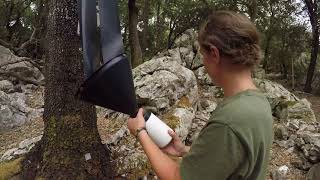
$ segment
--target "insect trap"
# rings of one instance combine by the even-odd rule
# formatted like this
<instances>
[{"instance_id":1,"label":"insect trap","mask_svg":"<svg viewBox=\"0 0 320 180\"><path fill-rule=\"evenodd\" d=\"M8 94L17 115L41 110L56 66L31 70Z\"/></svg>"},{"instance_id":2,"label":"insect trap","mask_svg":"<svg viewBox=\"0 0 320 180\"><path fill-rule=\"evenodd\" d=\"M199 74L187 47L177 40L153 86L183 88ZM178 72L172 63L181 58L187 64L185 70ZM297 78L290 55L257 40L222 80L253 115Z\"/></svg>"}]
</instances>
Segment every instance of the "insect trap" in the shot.
<instances>
[{"instance_id":1,"label":"insect trap","mask_svg":"<svg viewBox=\"0 0 320 180\"><path fill-rule=\"evenodd\" d=\"M131 66L127 57L124 52L124 48L121 33L117 1L115 0L100 0L98 3L94 0L79 0L80 33L81 35L83 51L83 60L85 75L85 81L79 89L77 96L82 100L100 106L130 115L131 117L135 117L137 113L137 104L132 75ZM147 111L143 114L146 120L146 128L153 141L160 147L166 146L172 139L168 134L169 127L153 114Z\"/></svg>"}]
</instances>

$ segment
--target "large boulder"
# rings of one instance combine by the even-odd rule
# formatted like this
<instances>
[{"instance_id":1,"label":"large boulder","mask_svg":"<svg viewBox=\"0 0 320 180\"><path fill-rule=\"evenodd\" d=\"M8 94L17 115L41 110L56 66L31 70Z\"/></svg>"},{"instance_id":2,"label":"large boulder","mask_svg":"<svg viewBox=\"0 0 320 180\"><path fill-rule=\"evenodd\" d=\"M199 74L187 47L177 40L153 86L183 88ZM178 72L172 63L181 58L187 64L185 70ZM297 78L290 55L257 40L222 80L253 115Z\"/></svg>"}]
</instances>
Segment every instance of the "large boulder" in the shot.
<instances>
[{"instance_id":1,"label":"large boulder","mask_svg":"<svg viewBox=\"0 0 320 180\"><path fill-rule=\"evenodd\" d=\"M270 104L273 111L273 115L283 121L287 122L294 119L301 120L308 122L315 122L316 120L315 114L311 108L311 103L305 99L300 100L297 96L290 92L281 85L277 83L267 80L263 79L255 79L255 81L257 85L260 89L266 96Z\"/></svg>"},{"instance_id":2,"label":"large boulder","mask_svg":"<svg viewBox=\"0 0 320 180\"><path fill-rule=\"evenodd\" d=\"M302 100L293 101L289 101L280 103L276 110L276 112L280 112L279 113L278 115L280 119L286 121L298 119L296 120L302 120L308 122L314 122L316 121L316 117L312 109L311 108L311 103L306 99L300 99Z\"/></svg>"},{"instance_id":3,"label":"large boulder","mask_svg":"<svg viewBox=\"0 0 320 180\"><path fill-rule=\"evenodd\" d=\"M180 47L185 47L191 49L200 47L199 46L197 40L198 36L197 32L193 29L188 29L180 36L176 39L174 43L173 48Z\"/></svg>"},{"instance_id":4,"label":"large boulder","mask_svg":"<svg viewBox=\"0 0 320 180\"><path fill-rule=\"evenodd\" d=\"M198 88L196 79L194 73L190 70L180 65L176 61L171 61L165 58L159 58L157 59L153 59L141 65L134 69L133 73L136 92L139 104L145 106L155 109L160 112L163 112L168 110L179 101L182 97L186 97L191 104L191 106L195 106L198 96Z\"/></svg>"},{"instance_id":5,"label":"large boulder","mask_svg":"<svg viewBox=\"0 0 320 180\"><path fill-rule=\"evenodd\" d=\"M35 90L25 90L21 93L17 92L8 94L0 90L0 132L14 128L22 125L34 119L42 116L44 103L43 102L43 87L39 87Z\"/></svg>"},{"instance_id":6,"label":"large boulder","mask_svg":"<svg viewBox=\"0 0 320 180\"><path fill-rule=\"evenodd\" d=\"M273 108L278 105L280 101L296 101L300 99L297 97L281 85L277 83L264 79L255 79L255 82L258 87L264 92L270 103L272 108Z\"/></svg>"},{"instance_id":7,"label":"large boulder","mask_svg":"<svg viewBox=\"0 0 320 180\"><path fill-rule=\"evenodd\" d=\"M21 60L21 58L17 56L16 56L10 51L11 50L7 48L0 45L0 66L1 66L5 64L10 64L12 62L16 62L20 60Z\"/></svg>"},{"instance_id":8,"label":"large boulder","mask_svg":"<svg viewBox=\"0 0 320 180\"><path fill-rule=\"evenodd\" d=\"M171 61L175 61L179 63L181 65L191 70L196 70L203 66L202 58L200 53L199 50L199 44L197 41L197 33L193 29L189 29L179 37L176 39L174 44L172 48L159 54L155 56L152 60L154 59L165 58Z\"/></svg>"},{"instance_id":9,"label":"large boulder","mask_svg":"<svg viewBox=\"0 0 320 180\"><path fill-rule=\"evenodd\" d=\"M18 57L13 54L10 50L2 46L0 46L0 70L6 72L10 74L14 74L21 77L25 78L31 81L37 82L41 85L44 81L44 76L38 68L34 66L31 62L27 61L26 58L22 57ZM18 80L20 79L16 79L16 77L9 75L8 76L13 80Z\"/></svg>"},{"instance_id":10,"label":"large boulder","mask_svg":"<svg viewBox=\"0 0 320 180\"><path fill-rule=\"evenodd\" d=\"M0 90L0 131L24 124L27 120L27 116L26 115L27 111L26 107L24 103L25 95L20 93L15 95L15 99L4 92Z\"/></svg>"},{"instance_id":11,"label":"large boulder","mask_svg":"<svg viewBox=\"0 0 320 180\"><path fill-rule=\"evenodd\" d=\"M177 61L173 61L166 57L155 58L141 65L134 69L133 74L135 85L136 93L139 105L149 109L154 113L169 126L174 129L181 139L185 140L191 128L192 124L198 104L198 88L196 78L193 72L181 65ZM107 114L107 118L113 121L117 129L116 131L112 130L112 135L106 143L108 147L111 151L117 168L117 174L133 180L151 173L152 175L152 169L140 145L136 144L135 138L130 135L125 123L127 116L109 111Z\"/></svg>"}]
</instances>

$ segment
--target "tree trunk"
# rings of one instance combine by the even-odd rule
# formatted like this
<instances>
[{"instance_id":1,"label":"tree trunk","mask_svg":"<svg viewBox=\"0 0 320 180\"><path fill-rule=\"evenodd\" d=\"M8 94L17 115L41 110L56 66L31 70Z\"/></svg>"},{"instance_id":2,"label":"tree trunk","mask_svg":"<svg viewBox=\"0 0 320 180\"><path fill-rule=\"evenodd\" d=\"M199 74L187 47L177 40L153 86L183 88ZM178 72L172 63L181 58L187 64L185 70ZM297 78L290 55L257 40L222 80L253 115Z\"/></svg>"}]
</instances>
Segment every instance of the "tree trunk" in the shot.
<instances>
[{"instance_id":1,"label":"tree trunk","mask_svg":"<svg viewBox=\"0 0 320 180\"><path fill-rule=\"evenodd\" d=\"M155 35L156 38L154 39L155 43L155 49L157 52L160 48L160 42L161 32L160 34L161 30L161 18L160 16L161 12L160 14L161 8L161 0L159 0L157 1L156 10L156 31L157 33Z\"/></svg>"},{"instance_id":2,"label":"tree trunk","mask_svg":"<svg viewBox=\"0 0 320 180\"><path fill-rule=\"evenodd\" d=\"M251 0L251 1L248 6L249 15L252 22L256 22L255 21L257 17L258 9L258 4L257 0Z\"/></svg>"},{"instance_id":3,"label":"tree trunk","mask_svg":"<svg viewBox=\"0 0 320 180\"><path fill-rule=\"evenodd\" d=\"M270 46L272 38L272 35L267 35L270 33L267 33L266 45L264 53L264 57L263 68L266 72L267 74L268 70L268 66L269 54Z\"/></svg>"},{"instance_id":4,"label":"tree trunk","mask_svg":"<svg viewBox=\"0 0 320 180\"><path fill-rule=\"evenodd\" d=\"M142 33L142 50L144 53L145 55L146 50L148 47L148 29L150 9L150 0L145 0L144 2L143 19L143 23L144 25Z\"/></svg>"},{"instance_id":5,"label":"tree trunk","mask_svg":"<svg viewBox=\"0 0 320 180\"><path fill-rule=\"evenodd\" d=\"M312 90L312 82L313 78L317 63L317 58L319 50L319 31L317 27L317 32L313 33L313 41L312 45L311 58L308 70L306 82L304 89L305 92L310 93Z\"/></svg>"},{"instance_id":6,"label":"tree trunk","mask_svg":"<svg viewBox=\"0 0 320 180\"><path fill-rule=\"evenodd\" d=\"M138 19L138 9L135 4L136 0L130 0L128 1L129 17L129 40L131 51L131 60L132 66L133 68L141 64L142 64L142 51L140 45L137 27Z\"/></svg>"},{"instance_id":7,"label":"tree trunk","mask_svg":"<svg viewBox=\"0 0 320 180\"><path fill-rule=\"evenodd\" d=\"M283 79L287 79L288 77L288 70L285 63L283 62L282 63L282 64L281 68L282 66L282 71Z\"/></svg>"},{"instance_id":8,"label":"tree trunk","mask_svg":"<svg viewBox=\"0 0 320 180\"><path fill-rule=\"evenodd\" d=\"M174 40L172 40L172 38L173 32L175 28L175 24L174 20L171 19L169 25L169 33L167 43L167 49L171 49L172 46L174 42Z\"/></svg>"},{"instance_id":9,"label":"tree trunk","mask_svg":"<svg viewBox=\"0 0 320 180\"><path fill-rule=\"evenodd\" d=\"M305 0L304 1L307 7L310 20L312 27L312 34L313 38L312 43L311 58L308 70L306 82L304 89L305 92L310 93L312 90L312 82L314 74L315 68L316 70L317 59L319 48L319 32L318 11L318 6L317 1Z\"/></svg>"},{"instance_id":10,"label":"tree trunk","mask_svg":"<svg viewBox=\"0 0 320 180\"><path fill-rule=\"evenodd\" d=\"M48 20L47 49L45 68L46 84L45 92L44 123L45 127L42 139L37 145L35 149L29 153L24 163L24 170L23 175L25 179L107 179L112 176L112 170L110 164L109 150L102 144L97 128L95 107L75 99L75 94L83 79L82 57L79 51L80 44L80 40L77 34L78 17L77 8L77 2L70 0L51 0Z\"/></svg>"}]
</instances>

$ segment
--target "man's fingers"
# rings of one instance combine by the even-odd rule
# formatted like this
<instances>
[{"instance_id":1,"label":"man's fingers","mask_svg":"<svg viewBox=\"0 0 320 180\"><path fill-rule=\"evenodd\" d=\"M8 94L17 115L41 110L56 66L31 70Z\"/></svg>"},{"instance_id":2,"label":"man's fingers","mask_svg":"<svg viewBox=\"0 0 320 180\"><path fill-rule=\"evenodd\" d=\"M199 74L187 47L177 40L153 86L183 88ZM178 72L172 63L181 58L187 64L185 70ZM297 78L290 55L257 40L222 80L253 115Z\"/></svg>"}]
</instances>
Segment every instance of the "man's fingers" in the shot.
<instances>
[{"instance_id":1,"label":"man's fingers","mask_svg":"<svg viewBox=\"0 0 320 180\"><path fill-rule=\"evenodd\" d=\"M143 108L140 108L138 112L137 117L143 117Z\"/></svg>"},{"instance_id":2,"label":"man's fingers","mask_svg":"<svg viewBox=\"0 0 320 180\"><path fill-rule=\"evenodd\" d=\"M168 130L169 135L175 140L179 139L178 135L173 131L172 130Z\"/></svg>"}]
</instances>

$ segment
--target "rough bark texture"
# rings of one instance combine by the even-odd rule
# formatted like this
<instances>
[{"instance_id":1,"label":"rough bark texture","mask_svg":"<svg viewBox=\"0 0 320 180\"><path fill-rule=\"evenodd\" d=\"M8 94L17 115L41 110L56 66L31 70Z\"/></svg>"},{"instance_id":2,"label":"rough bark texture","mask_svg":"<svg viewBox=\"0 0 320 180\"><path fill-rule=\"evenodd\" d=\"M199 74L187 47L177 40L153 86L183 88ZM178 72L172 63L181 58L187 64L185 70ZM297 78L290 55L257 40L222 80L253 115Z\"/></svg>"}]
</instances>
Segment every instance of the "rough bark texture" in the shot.
<instances>
[{"instance_id":1,"label":"rough bark texture","mask_svg":"<svg viewBox=\"0 0 320 180\"><path fill-rule=\"evenodd\" d=\"M250 18L252 22L256 22L255 21L257 17L258 11L258 4L257 0L251 0L248 4L248 9Z\"/></svg>"},{"instance_id":2,"label":"rough bark texture","mask_svg":"<svg viewBox=\"0 0 320 180\"><path fill-rule=\"evenodd\" d=\"M80 41L77 35L77 25L78 21L77 12L77 2L74 0L51 0L48 21L48 29L47 40L48 40L45 72L46 78L44 122L45 126L43 138L38 144L34 151L29 154L24 164L24 179L44 178L45 179L111 179L112 172L110 164L109 152L102 143L97 128L95 107L75 99L75 94L83 79L82 57L79 49L80 45ZM86 153L89 159L85 159Z\"/></svg>"},{"instance_id":3,"label":"rough bark texture","mask_svg":"<svg viewBox=\"0 0 320 180\"><path fill-rule=\"evenodd\" d=\"M130 0L128 1L129 17L129 40L131 51L131 60L132 66L133 68L141 64L142 62L142 52L139 40L138 32L137 28L138 18L138 9L135 4L136 0Z\"/></svg>"},{"instance_id":4,"label":"rough bark texture","mask_svg":"<svg viewBox=\"0 0 320 180\"><path fill-rule=\"evenodd\" d=\"M317 62L317 58L319 50L319 31L318 12L318 8L317 1L305 0L304 1L307 7L310 20L312 27L312 34L313 38L312 43L311 58L308 70L306 82L305 86L304 91L310 93L312 90L312 82Z\"/></svg>"},{"instance_id":5,"label":"rough bark texture","mask_svg":"<svg viewBox=\"0 0 320 180\"><path fill-rule=\"evenodd\" d=\"M144 2L143 19L143 23L142 40L142 48L144 53L145 53L147 48L148 48L148 33L149 25L148 27L149 22L150 6L150 0L145 0Z\"/></svg>"}]
</instances>

